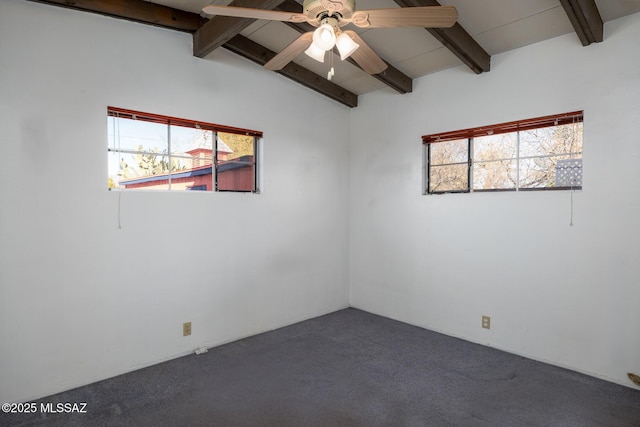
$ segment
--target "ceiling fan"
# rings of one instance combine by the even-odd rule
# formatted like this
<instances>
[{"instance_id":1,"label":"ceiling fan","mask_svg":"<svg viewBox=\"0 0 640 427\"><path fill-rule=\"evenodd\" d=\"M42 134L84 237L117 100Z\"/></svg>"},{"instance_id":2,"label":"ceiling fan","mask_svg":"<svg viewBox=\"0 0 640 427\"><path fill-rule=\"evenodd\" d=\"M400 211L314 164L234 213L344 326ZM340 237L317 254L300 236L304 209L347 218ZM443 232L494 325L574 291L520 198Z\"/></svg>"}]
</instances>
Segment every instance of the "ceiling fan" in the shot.
<instances>
[{"instance_id":1,"label":"ceiling fan","mask_svg":"<svg viewBox=\"0 0 640 427\"><path fill-rule=\"evenodd\" d=\"M267 70L280 70L302 52L320 62L324 62L325 53L335 46L338 50L342 60L351 57L368 74L378 74L386 69L387 65L364 41L355 31L340 29L350 23L360 28L420 27L441 28L451 27L459 17L454 6L432 6L361 10L355 11L355 0L304 0L303 13L298 13L230 6L208 5L203 8L203 12L210 15L215 15L270 20L297 23L307 22L318 29L303 34L291 43L264 65Z\"/></svg>"}]
</instances>

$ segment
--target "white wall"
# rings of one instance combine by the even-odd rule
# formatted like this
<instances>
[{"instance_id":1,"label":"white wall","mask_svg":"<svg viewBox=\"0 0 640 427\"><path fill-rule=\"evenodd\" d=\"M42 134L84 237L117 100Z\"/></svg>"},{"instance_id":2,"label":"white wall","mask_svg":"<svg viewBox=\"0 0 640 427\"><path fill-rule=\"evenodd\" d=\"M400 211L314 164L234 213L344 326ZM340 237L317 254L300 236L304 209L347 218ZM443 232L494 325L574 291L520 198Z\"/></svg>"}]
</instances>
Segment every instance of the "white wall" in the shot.
<instances>
[{"instance_id":1,"label":"white wall","mask_svg":"<svg viewBox=\"0 0 640 427\"><path fill-rule=\"evenodd\" d=\"M0 1L0 259L0 401L20 401L47 395L191 352L202 345L212 346L346 307L348 303L348 143L350 110L220 48L209 61L192 57L191 35L22 0ZM124 193L121 200L121 230L118 226L118 192L107 192L106 109L108 105L264 131L264 187L261 195L218 193ZM331 139L321 132L308 133L307 122L312 111L319 123L332 123ZM182 322L193 321L193 336L182 338Z\"/></svg>"},{"instance_id":2,"label":"white wall","mask_svg":"<svg viewBox=\"0 0 640 427\"><path fill-rule=\"evenodd\" d=\"M640 31L640 14L605 24L605 42L582 48L574 33L492 57L492 72L477 76L463 66L416 80L414 93L402 97L381 91L362 97L352 116L351 175L351 237L350 304L365 310L594 375L632 387L625 373L640 371L640 220L640 56L636 54ZM570 227L570 192L546 192L421 195L422 165L421 135L571 111L584 109L584 190L574 193L574 226ZM492 330L481 329L481 315L492 316Z\"/></svg>"}]
</instances>

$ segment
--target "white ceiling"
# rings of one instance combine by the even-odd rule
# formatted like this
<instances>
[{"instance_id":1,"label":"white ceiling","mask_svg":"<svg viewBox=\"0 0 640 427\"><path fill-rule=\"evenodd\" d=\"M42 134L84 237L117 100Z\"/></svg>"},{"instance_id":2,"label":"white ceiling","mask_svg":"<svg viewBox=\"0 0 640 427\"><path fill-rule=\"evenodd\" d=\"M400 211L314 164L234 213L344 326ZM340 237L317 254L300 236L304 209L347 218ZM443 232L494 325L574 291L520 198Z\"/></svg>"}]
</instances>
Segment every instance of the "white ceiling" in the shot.
<instances>
[{"instance_id":1,"label":"white ceiling","mask_svg":"<svg viewBox=\"0 0 640 427\"><path fill-rule=\"evenodd\" d=\"M456 6L459 14L458 22L489 54L493 55L565 34L575 32L559 0L440 0L440 4ZM415 78L461 64L461 61L425 30L421 28L390 28L386 29L357 29L361 36L381 57L411 78ZM279 52L300 34L283 23L258 20L240 33L273 51ZM356 66L341 61L334 55L335 74L332 81L356 94L364 94L387 86L383 83L365 73ZM604 22L640 11L640 0L595 0ZM197 13L207 4L228 4L231 0L153 0L153 2ZM321 75L325 75L330 67L328 58L324 64L316 61L303 54L293 61ZM399 6L392 0L358 0L356 9L394 8ZM581 44L576 34L576 48L581 48ZM607 37L605 24L604 44Z\"/></svg>"}]
</instances>

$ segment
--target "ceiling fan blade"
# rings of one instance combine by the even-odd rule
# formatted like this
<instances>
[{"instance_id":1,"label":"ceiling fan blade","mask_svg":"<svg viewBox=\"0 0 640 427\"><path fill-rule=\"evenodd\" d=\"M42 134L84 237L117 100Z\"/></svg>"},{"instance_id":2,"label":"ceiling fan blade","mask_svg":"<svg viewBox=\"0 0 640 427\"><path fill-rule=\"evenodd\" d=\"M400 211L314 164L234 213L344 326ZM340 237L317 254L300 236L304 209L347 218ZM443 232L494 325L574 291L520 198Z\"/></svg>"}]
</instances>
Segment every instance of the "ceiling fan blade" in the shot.
<instances>
[{"instance_id":1,"label":"ceiling fan blade","mask_svg":"<svg viewBox=\"0 0 640 427\"><path fill-rule=\"evenodd\" d=\"M453 26L459 17L455 6L426 6L424 7L414 7L382 9L362 10L354 12L350 20L354 25L363 28L377 28L410 27L447 28Z\"/></svg>"},{"instance_id":2,"label":"ceiling fan blade","mask_svg":"<svg viewBox=\"0 0 640 427\"><path fill-rule=\"evenodd\" d=\"M385 70L388 66L366 43L355 31L348 30L343 32L354 40L359 46L350 56L364 71L370 74L378 74Z\"/></svg>"},{"instance_id":3,"label":"ceiling fan blade","mask_svg":"<svg viewBox=\"0 0 640 427\"><path fill-rule=\"evenodd\" d=\"M300 13L286 12L270 10L216 5L208 5L203 7L202 11L207 14L213 15L259 19L298 23L307 22L308 20L306 16Z\"/></svg>"},{"instance_id":4,"label":"ceiling fan blade","mask_svg":"<svg viewBox=\"0 0 640 427\"><path fill-rule=\"evenodd\" d=\"M297 56L308 48L312 42L313 32L308 32L303 34L291 43L264 65L264 68L274 71L280 70L290 62Z\"/></svg>"}]
</instances>

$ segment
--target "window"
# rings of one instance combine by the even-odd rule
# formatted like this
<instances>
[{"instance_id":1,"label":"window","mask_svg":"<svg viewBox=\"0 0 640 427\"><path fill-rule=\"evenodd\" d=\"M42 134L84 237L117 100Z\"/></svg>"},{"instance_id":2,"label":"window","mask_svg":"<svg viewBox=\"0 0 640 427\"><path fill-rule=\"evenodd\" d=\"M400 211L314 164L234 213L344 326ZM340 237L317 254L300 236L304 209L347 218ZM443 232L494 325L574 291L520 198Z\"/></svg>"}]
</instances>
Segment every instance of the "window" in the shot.
<instances>
[{"instance_id":1,"label":"window","mask_svg":"<svg viewBox=\"0 0 640 427\"><path fill-rule=\"evenodd\" d=\"M258 192L257 155L258 140L263 136L261 132L151 114L112 107L108 107L107 113L108 125L108 188L128 190L230 191L239 192Z\"/></svg>"},{"instance_id":2,"label":"window","mask_svg":"<svg viewBox=\"0 0 640 427\"><path fill-rule=\"evenodd\" d=\"M556 189L582 189L583 111L562 114L424 136L426 170L425 177L425 193L434 194L461 192L541 190Z\"/></svg>"}]
</instances>

